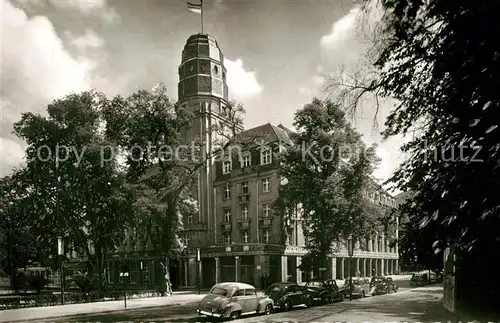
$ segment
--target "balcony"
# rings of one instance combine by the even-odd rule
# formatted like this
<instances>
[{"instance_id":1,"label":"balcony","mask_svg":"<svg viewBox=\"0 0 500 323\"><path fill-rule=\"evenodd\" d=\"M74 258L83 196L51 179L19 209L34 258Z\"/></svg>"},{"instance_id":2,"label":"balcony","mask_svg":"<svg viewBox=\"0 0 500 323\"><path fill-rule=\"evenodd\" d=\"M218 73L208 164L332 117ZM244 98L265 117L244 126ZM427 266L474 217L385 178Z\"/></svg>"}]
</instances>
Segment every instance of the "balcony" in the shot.
<instances>
[{"instance_id":1,"label":"balcony","mask_svg":"<svg viewBox=\"0 0 500 323\"><path fill-rule=\"evenodd\" d=\"M259 225L260 228L268 228L272 227L272 218L270 217L260 217L259 220L260 220Z\"/></svg>"},{"instance_id":2,"label":"balcony","mask_svg":"<svg viewBox=\"0 0 500 323\"><path fill-rule=\"evenodd\" d=\"M240 229L243 230L249 230L250 228L250 219L246 219L240 218L242 219L238 219L238 221L240 224Z\"/></svg>"},{"instance_id":3,"label":"balcony","mask_svg":"<svg viewBox=\"0 0 500 323\"><path fill-rule=\"evenodd\" d=\"M245 204L250 202L250 194L248 193L242 193L238 195L238 197L239 203L243 203Z\"/></svg>"},{"instance_id":4,"label":"balcony","mask_svg":"<svg viewBox=\"0 0 500 323\"><path fill-rule=\"evenodd\" d=\"M227 222L223 222L225 223L221 223L221 227L223 232L230 232L232 231L232 227L231 223Z\"/></svg>"}]
</instances>

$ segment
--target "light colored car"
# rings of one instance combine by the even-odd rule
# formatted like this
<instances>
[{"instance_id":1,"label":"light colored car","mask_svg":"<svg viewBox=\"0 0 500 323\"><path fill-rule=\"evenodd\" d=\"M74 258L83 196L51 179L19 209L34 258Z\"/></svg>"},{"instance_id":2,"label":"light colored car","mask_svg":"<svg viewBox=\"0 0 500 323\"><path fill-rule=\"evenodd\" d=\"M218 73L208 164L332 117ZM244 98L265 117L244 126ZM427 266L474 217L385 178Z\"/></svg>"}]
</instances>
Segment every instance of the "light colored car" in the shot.
<instances>
[{"instance_id":1,"label":"light colored car","mask_svg":"<svg viewBox=\"0 0 500 323\"><path fill-rule=\"evenodd\" d=\"M356 297L360 297L362 298L370 294L370 281L368 278L356 277L352 277L352 295ZM346 297L349 297L350 293L350 278L346 278L344 286L345 294Z\"/></svg>"},{"instance_id":2,"label":"light colored car","mask_svg":"<svg viewBox=\"0 0 500 323\"><path fill-rule=\"evenodd\" d=\"M200 301L198 308L198 314L211 317L236 319L243 315L255 314L256 313L268 314L272 313L274 306L273 300L266 296L259 296L254 286L248 284L235 282L226 282L214 285L207 296Z\"/></svg>"}]
</instances>

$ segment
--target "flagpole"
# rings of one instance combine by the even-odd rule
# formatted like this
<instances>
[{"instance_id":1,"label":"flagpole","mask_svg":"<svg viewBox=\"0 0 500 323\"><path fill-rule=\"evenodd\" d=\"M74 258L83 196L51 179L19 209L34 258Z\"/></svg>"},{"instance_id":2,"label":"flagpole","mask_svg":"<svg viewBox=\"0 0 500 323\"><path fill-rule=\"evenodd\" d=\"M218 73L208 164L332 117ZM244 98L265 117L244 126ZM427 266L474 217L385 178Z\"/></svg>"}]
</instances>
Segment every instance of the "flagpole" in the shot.
<instances>
[{"instance_id":1,"label":"flagpole","mask_svg":"<svg viewBox=\"0 0 500 323\"><path fill-rule=\"evenodd\" d=\"M201 32L203 35L204 29L203 13L203 0L200 0L201 8Z\"/></svg>"}]
</instances>

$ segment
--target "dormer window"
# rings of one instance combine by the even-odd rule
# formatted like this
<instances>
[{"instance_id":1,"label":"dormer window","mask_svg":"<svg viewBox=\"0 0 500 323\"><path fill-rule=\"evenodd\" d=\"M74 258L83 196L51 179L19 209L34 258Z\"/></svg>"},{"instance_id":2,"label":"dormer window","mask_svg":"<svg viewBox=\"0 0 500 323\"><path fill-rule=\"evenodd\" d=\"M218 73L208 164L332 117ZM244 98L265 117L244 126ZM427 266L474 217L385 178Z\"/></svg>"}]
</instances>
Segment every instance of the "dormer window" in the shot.
<instances>
[{"instance_id":1,"label":"dormer window","mask_svg":"<svg viewBox=\"0 0 500 323\"><path fill-rule=\"evenodd\" d=\"M229 174L231 172L232 168L232 164L230 159L226 160L224 160L223 163L223 174Z\"/></svg>"},{"instance_id":2,"label":"dormer window","mask_svg":"<svg viewBox=\"0 0 500 323\"><path fill-rule=\"evenodd\" d=\"M241 166L242 168L246 168L250 166L251 164L251 158L250 154L246 153L248 154L244 154L241 159Z\"/></svg>"},{"instance_id":3,"label":"dormer window","mask_svg":"<svg viewBox=\"0 0 500 323\"><path fill-rule=\"evenodd\" d=\"M264 165L271 164L272 160L272 152L270 148L269 147L265 147L261 149L261 165Z\"/></svg>"},{"instance_id":4,"label":"dormer window","mask_svg":"<svg viewBox=\"0 0 500 323\"><path fill-rule=\"evenodd\" d=\"M231 191L230 184L227 183L224 187L224 199L230 199L231 197Z\"/></svg>"}]
</instances>

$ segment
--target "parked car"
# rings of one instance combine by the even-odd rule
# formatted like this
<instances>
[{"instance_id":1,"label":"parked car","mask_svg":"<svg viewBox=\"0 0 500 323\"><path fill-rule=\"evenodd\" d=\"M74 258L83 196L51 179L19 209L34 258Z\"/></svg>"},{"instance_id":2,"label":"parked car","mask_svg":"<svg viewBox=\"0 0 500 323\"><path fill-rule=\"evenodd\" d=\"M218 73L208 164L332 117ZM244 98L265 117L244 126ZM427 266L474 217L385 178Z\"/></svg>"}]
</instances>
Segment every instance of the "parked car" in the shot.
<instances>
[{"instance_id":1,"label":"parked car","mask_svg":"<svg viewBox=\"0 0 500 323\"><path fill-rule=\"evenodd\" d=\"M274 307L274 303L272 299L266 296L258 296L257 292L254 286L247 284L234 282L218 283L212 287L208 295L201 300L198 307L198 314L211 317L222 318L236 319L243 315L253 314L257 313L268 314L272 313Z\"/></svg>"},{"instance_id":2,"label":"parked car","mask_svg":"<svg viewBox=\"0 0 500 323\"><path fill-rule=\"evenodd\" d=\"M360 297L362 298L370 294L370 283L368 278L357 277L353 277L352 280L352 295L356 297ZM350 277L345 280L344 288L346 297L350 296Z\"/></svg>"},{"instance_id":3,"label":"parked car","mask_svg":"<svg viewBox=\"0 0 500 323\"><path fill-rule=\"evenodd\" d=\"M377 276L371 278L370 285L370 292L372 296L386 294L396 292L398 291L398 286L393 280L391 277Z\"/></svg>"},{"instance_id":4,"label":"parked car","mask_svg":"<svg viewBox=\"0 0 500 323\"><path fill-rule=\"evenodd\" d=\"M343 290L340 290L335 280L313 280L306 283L303 287L307 288L309 294L313 297L313 301L318 302L322 302L331 303L334 301L342 301L344 298L344 294Z\"/></svg>"},{"instance_id":5,"label":"parked car","mask_svg":"<svg viewBox=\"0 0 500 323\"><path fill-rule=\"evenodd\" d=\"M311 307L313 303L313 297L308 293L306 288L297 284L293 283L278 282L273 284L266 289L265 293L269 298L273 300L275 308L287 311L296 306L304 305L307 307Z\"/></svg>"}]
</instances>

